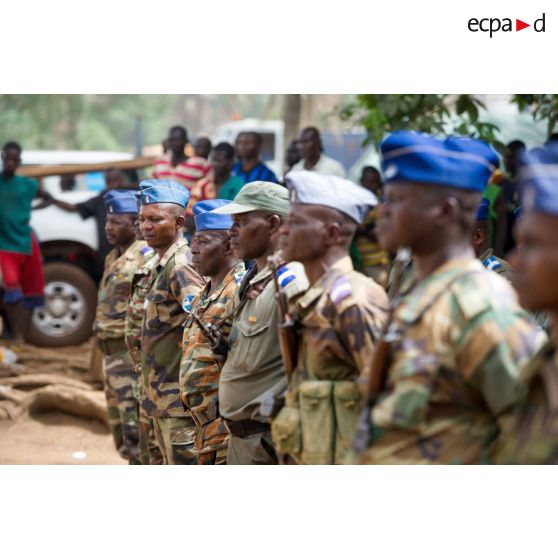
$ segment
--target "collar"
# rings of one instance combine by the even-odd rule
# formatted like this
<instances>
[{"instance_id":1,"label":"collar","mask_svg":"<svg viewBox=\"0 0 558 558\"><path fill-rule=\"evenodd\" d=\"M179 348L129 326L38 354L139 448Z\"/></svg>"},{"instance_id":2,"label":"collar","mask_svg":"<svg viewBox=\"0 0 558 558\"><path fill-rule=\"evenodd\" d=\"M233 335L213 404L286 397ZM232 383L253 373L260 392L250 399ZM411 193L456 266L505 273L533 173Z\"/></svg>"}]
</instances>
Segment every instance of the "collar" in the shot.
<instances>
[{"instance_id":1,"label":"collar","mask_svg":"<svg viewBox=\"0 0 558 558\"><path fill-rule=\"evenodd\" d=\"M444 293L455 279L463 275L476 272L482 272L484 269L480 261L469 256L465 256L452 259L439 267L424 280L416 285L407 295L403 297L402 301L396 312L397 317L402 321L410 323L416 321L431 304L434 300Z\"/></svg>"},{"instance_id":2,"label":"collar","mask_svg":"<svg viewBox=\"0 0 558 558\"><path fill-rule=\"evenodd\" d=\"M202 304L206 305L219 298L227 286L232 282L237 282L237 276L245 274L245 268L244 263L240 261L232 267L224 278L211 295L204 299L203 297L207 295L211 284L208 281L199 294L202 301Z\"/></svg>"},{"instance_id":3,"label":"collar","mask_svg":"<svg viewBox=\"0 0 558 558\"><path fill-rule=\"evenodd\" d=\"M271 266L267 265L253 277L249 280L249 285L252 285L260 282L271 276L272 272L270 267Z\"/></svg>"},{"instance_id":4,"label":"collar","mask_svg":"<svg viewBox=\"0 0 558 558\"><path fill-rule=\"evenodd\" d=\"M164 267L168 262L172 256L174 256L179 249L185 246L189 246L186 240L182 238L180 238L171 245L157 264L157 266Z\"/></svg>"},{"instance_id":5,"label":"collar","mask_svg":"<svg viewBox=\"0 0 558 558\"><path fill-rule=\"evenodd\" d=\"M348 255L341 258L328 268L324 274L300 297L296 304L301 309L306 309L318 298L323 295L324 292L328 292L334 281L341 275L347 274L355 270L354 269L351 258Z\"/></svg>"}]
</instances>

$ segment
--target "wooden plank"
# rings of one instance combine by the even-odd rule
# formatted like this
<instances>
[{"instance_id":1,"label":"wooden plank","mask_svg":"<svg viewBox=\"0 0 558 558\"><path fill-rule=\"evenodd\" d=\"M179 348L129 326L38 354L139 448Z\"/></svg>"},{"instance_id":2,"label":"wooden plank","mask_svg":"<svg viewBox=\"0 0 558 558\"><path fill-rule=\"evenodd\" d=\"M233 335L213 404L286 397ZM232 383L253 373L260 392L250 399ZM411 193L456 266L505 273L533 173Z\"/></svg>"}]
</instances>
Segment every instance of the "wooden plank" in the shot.
<instances>
[{"instance_id":1,"label":"wooden plank","mask_svg":"<svg viewBox=\"0 0 558 558\"><path fill-rule=\"evenodd\" d=\"M99 163L83 164L55 165L45 165L23 166L18 169L17 174L24 176L36 178L51 176L78 174L99 171L105 171L112 168L123 170L138 169L153 166L155 161L155 157L143 157L129 160Z\"/></svg>"}]
</instances>

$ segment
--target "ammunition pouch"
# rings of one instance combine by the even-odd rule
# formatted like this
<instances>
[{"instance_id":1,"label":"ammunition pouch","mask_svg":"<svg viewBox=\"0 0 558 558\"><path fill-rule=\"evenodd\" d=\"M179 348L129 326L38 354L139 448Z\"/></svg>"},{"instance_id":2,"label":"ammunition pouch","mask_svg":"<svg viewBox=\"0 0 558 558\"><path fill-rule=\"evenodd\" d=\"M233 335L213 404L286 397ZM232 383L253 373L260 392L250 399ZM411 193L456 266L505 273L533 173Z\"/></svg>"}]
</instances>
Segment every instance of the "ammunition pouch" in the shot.
<instances>
[{"instance_id":1,"label":"ammunition pouch","mask_svg":"<svg viewBox=\"0 0 558 558\"><path fill-rule=\"evenodd\" d=\"M272 423L272 435L277 451L291 455L299 462L307 464L326 464L343 463L350 452L361 409L361 396L357 383L352 381L338 381L310 380L302 382L298 388L289 392L286 398L286 404Z\"/></svg>"}]
</instances>

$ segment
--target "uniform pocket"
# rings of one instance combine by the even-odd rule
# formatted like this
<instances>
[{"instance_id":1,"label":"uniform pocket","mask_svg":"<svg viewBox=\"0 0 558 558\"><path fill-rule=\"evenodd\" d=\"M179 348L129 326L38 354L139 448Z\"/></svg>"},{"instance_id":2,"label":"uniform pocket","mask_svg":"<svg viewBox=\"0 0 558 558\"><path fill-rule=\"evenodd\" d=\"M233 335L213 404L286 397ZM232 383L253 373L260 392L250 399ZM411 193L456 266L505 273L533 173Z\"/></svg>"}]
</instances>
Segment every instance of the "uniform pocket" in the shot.
<instances>
[{"instance_id":1,"label":"uniform pocket","mask_svg":"<svg viewBox=\"0 0 558 558\"><path fill-rule=\"evenodd\" d=\"M300 414L302 430L302 462L309 464L333 464L333 452L335 437L335 420L332 401L333 381L306 381L301 384L299 389Z\"/></svg>"},{"instance_id":2,"label":"uniform pocket","mask_svg":"<svg viewBox=\"0 0 558 558\"><path fill-rule=\"evenodd\" d=\"M284 406L273 421L271 425L271 431L273 442L278 453L287 454L297 458L300 454L301 450L301 434L300 411L297 407Z\"/></svg>"},{"instance_id":3,"label":"uniform pocket","mask_svg":"<svg viewBox=\"0 0 558 558\"><path fill-rule=\"evenodd\" d=\"M258 370L269 358L270 342L265 336L269 329L269 323L252 323L245 320L241 320L235 324L238 334L233 346L239 345L243 350L236 350L234 359L238 361L233 365L237 370L248 371ZM232 359L230 352L227 359ZM249 365L245 362L249 358ZM275 338L275 343L279 342Z\"/></svg>"},{"instance_id":4,"label":"uniform pocket","mask_svg":"<svg viewBox=\"0 0 558 558\"><path fill-rule=\"evenodd\" d=\"M172 452L172 464L183 465L196 464L196 455L194 451L195 426L191 419L171 419L169 430L169 434Z\"/></svg>"},{"instance_id":5,"label":"uniform pocket","mask_svg":"<svg viewBox=\"0 0 558 558\"><path fill-rule=\"evenodd\" d=\"M343 463L346 457L351 450L353 440L361 411L361 396L359 388L356 382L348 381L334 382L333 393L333 398L336 426L335 453L335 463Z\"/></svg>"}]
</instances>

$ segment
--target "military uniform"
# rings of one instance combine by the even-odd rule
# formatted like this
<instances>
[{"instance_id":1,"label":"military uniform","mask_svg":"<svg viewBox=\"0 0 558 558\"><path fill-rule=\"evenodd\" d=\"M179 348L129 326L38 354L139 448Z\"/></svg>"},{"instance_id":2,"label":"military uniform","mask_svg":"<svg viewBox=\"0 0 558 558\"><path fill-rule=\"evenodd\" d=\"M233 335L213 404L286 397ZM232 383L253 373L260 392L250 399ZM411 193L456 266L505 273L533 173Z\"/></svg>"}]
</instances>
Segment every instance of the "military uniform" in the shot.
<instances>
[{"instance_id":1,"label":"military uniform","mask_svg":"<svg viewBox=\"0 0 558 558\"><path fill-rule=\"evenodd\" d=\"M534 326L517 302L516 294L507 281L485 269L480 262L469 255L464 254L447 260L403 296L390 325L389 366L384 388L371 412L373 442L361 457L363 463L421 463L425 464L484 463L489 461L494 442L499 434L501 418L519 398L519 368L545 339L544 333ZM397 131L382 142L384 175L395 191L398 183L412 184L423 183L480 193L498 163L498 155L486 143L468 138L450 138L440 140L424 134Z\"/></svg>"},{"instance_id":2,"label":"military uniform","mask_svg":"<svg viewBox=\"0 0 558 558\"><path fill-rule=\"evenodd\" d=\"M278 451L290 455L296 462L304 464L339 464L345 462L351 446L361 407L360 379L369 377L376 341L386 317L389 301L384 289L372 280L354 270L349 253L332 264L293 305L292 314L299 331L297 364L289 383L285 406L273 422L272 435ZM304 206L330 208L351 219L356 225L362 222L377 203L377 199L371 192L345 179L301 171L289 173L286 180L292 206L304 212ZM329 253L326 247L323 253L324 259ZM301 239L295 235L290 242Z\"/></svg>"},{"instance_id":3,"label":"military uniform","mask_svg":"<svg viewBox=\"0 0 558 558\"><path fill-rule=\"evenodd\" d=\"M195 433L194 448L199 464L226 464L228 441L228 433L219 414L218 397L219 378L225 357L216 356L209 346L209 341L190 314L184 325L183 346L183 354L180 370L180 391L182 400L196 424ZM228 341L232 320L232 315L239 285L245 273L244 263L240 262L233 267L219 285L209 294L210 285L208 283L192 302L192 307L204 324L216 325L224 339Z\"/></svg>"},{"instance_id":4,"label":"military uniform","mask_svg":"<svg viewBox=\"0 0 558 558\"><path fill-rule=\"evenodd\" d=\"M558 355L552 338L532 357L521 373L522 388L522 396L510 417L509 427L500 439L495 461L501 464L558 464ZM558 163L558 148L551 144L544 148L537 148L527 154L518 175L523 202L522 214L542 214L558 219L558 175L556 171Z\"/></svg>"},{"instance_id":5,"label":"military uniform","mask_svg":"<svg viewBox=\"0 0 558 558\"><path fill-rule=\"evenodd\" d=\"M150 252L145 253L147 260L144 265L137 269L133 276L132 283L132 297L127 309L125 331L125 340L128 351L133 362L137 379L135 397L141 404L141 336L144 313L144 305L149 285L151 272L156 262L155 253L152 249L146 246ZM139 457L141 464L147 465L163 464L163 459L155 438L153 422L140 403L139 408Z\"/></svg>"},{"instance_id":6,"label":"military uniform","mask_svg":"<svg viewBox=\"0 0 558 558\"><path fill-rule=\"evenodd\" d=\"M138 434L138 403L134 395L134 391L137 378L133 370L133 362L127 350L124 339L126 312L130 301L132 278L135 270L146 261L143 251L146 246L144 241L136 241L122 255L116 247L106 256L104 273L100 284L94 329L96 333L99 346L104 355L103 360L105 387L111 432L120 455L132 463L139 463Z\"/></svg>"},{"instance_id":7,"label":"military uniform","mask_svg":"<svg viewBox=\"0 0 558 558\"><path fill-rule=\"evenodd\" d=\"M260 407L263 402L283 394L286 389L286 379L279 347L278 330L279 318L271 269L268 264L262 269L252 268L245 276L239 288L229 340L231 347L221 373L219 384L219 399L220 411L230 435L227 457L227 464L276 464L278 460L271 438L269 418L261 414ZM286 189L280 185L261 181L245 184L231 204L215 209L212 213L229 215L254 211L263 211L284 217L288 215L289 203ZM288 266L290 280L284 291L289 300L304 291L309 286L302 266L291 262Z\"/></svg>"},{"instance_id":8,"label":"military uniform","mask_svg":"<svg viewBox=\"0 0 558 558\"><path fill-rule=\"evenodd\" d=\"M279 396L285 392L287 385L279 347L277 326L279 319L271 268L267 266L259 272L254 268L246 275L240 287L236 305L242 307L235 315L230 335L231 348L222 370L219 385L220 414L224 417L231 436L227 458L228 464L277 464L277 458L272 442L268 419L260 414L260 404L269 397ZM285 287L286 297L291 298L307 289L307 282L301 265L292 263L288 265L297 277Z\"/></svg>"},{"instance_id":9,"label":"military uniform","mask_svg":"<svg viewBox=\"0 0 558 558\"><path fill-rule=\"evenodd\" d=\"M368 463L488 463L491 447L499 432L498 418L517 401L519 394L519 368L544 339L544 334L529 322L526 314L517 304L514 291L507 282L483 269L478 261L468 258L457 258L444 264L405 296L396 311L392 329L397 338L390 347L391 362L384 392L372 412L375 439L362 461Z\"/></svg>"},{"instance_id":10,"label":"military uniform","mask_svg":"<svg viewBox=\"0 0 558 558\"><path fill-rule=\"evenodd\" d=\"M145 315L141 337L142 407L153 420L156 439L166 464L183 464L195 462L195 455L192 451L194 431L194 423L184 409L179 396L179 372L181 355L182 328L185 318L185 312L194 297L204 285L204 280L193 268L189 262L190 252L187 241L180 239L167 250L163 257L155 262L145 303Z\"/></svg>"},{"instance_id":11,"label":"military uniform","mask_svg":"<svg viewBox=\"0 0 558 558\"><path fill-rule=\"evenodd\" d=\"M285 406L274 421L272 427L274 443L281 453L287 453L301 464L318 464L343 463L351 446L361 408L361 396L357 381L361 377L366 378L369 374L376 338L386 314L388 301L385 291L376 283L353 269L349 256L338 261L295 302L293 315L301 327L297 366L290 383Z\"/></svg>"}]
</instances>

